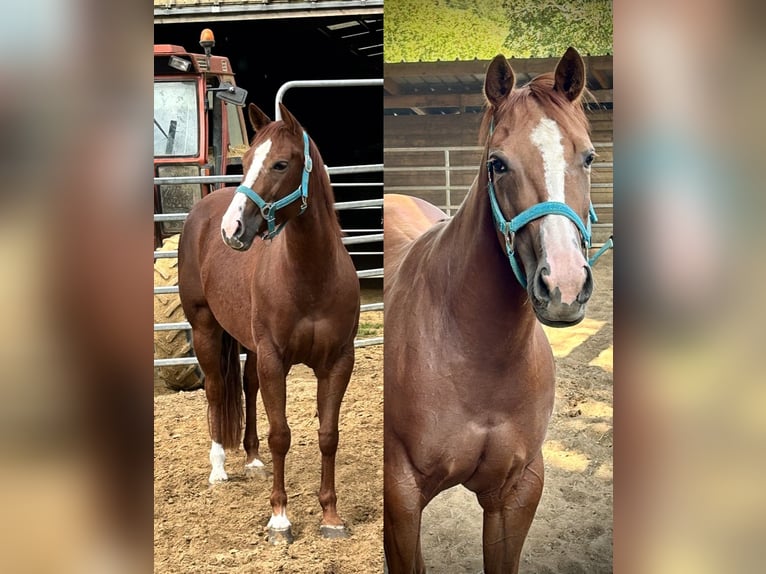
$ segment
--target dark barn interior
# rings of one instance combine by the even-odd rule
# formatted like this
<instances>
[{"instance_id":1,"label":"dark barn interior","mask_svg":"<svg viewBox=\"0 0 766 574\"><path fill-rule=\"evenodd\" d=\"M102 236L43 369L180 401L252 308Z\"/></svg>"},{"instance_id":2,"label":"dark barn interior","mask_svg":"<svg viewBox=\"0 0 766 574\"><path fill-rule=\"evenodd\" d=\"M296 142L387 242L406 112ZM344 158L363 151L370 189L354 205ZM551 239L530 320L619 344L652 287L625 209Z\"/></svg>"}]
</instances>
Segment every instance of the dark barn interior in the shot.
<instances>
[{"instance_id":1,"label":"dark barn interior","mask_svg":"<svg viewBox=\"0 0 766 574\"><path fill-rule=\"evenodd\" d=\"M383 14L367 15L311 17L283 19L220 20L212 22L190 22L155 25L154 44L177 44L194 53L204 53L198 42L200 33L206 26L215 33L214 54L229 57L238 85L248 90L248 103L253 102L273 119L277 89L288 80L383 78L382 40ZM331 167L365 164L383 164L383 88L373 87L317 88L295 88L285 94L284 103L303 125L317 144L327 165ZM341 224L347 235L381 232L382 208L340 210ZM383 187L343 187L335 186L336 201L348 201L383 197ZM382 182L382 172L364 174L332 176L333 182ZM382 255L353 255L357 269L382 268ZM382 242L350 245L348 250L355 254L365 252L382 253Z\"/></svg>"}]
</instances>

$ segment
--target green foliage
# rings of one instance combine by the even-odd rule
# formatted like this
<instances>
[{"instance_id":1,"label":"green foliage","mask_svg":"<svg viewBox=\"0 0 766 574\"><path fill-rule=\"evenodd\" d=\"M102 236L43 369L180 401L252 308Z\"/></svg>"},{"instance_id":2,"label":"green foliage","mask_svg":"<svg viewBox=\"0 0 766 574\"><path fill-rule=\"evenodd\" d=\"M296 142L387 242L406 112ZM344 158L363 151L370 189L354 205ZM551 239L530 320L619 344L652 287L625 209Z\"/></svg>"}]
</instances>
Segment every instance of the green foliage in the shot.
<instances>
[{"instance_id":1,"label":"green foliage","mask_svg":"<svg viewBox=\"0 0 766 574\"><path fill-rule=\"evenodd\" d=\"M613 29L611 0L505 0L503 4L509 23L508 33L504 44L514 56L520 57L539 56L557 56L562 54L568 46L574 46L582 53L600 55L612 52L612 41Z\"/></svg>"},{"instance_id":2,"label":"green foliage","mask_svg":"<svg viewBox=\"0 0 766 574\"><path fill-rule=\"evenodd\" d=\"M383 336L383 324L379 322L365 322L363 321L359 324L357 336L362 337Z\"/></svg>"},{"instance_id":3,"label":"green foliage","mask_svg":"<svg viewBox=\"0 0 766 574\"><path fill-rule=\"evenodd\" d=\"M438 0L434 2L421 0L386 0L384 7L384 53L386 62L413 61L430 61L480 58L488 59L503 51L503 43L508 31L502 22L488 21L465 9L449 7L445 1Z\"/></svg>"},{"instance_id":4,"label":"green foliage","mask_svg":"<svg viewBox=\"0 0 766 574\"><path fill-rule=\"evenodd\" d=\"M384 40L386 62L451 60L460 59L488 59L500 52L513 57L554 56L562 54L568 46L575 46L581 53L604 54L612 52L612 0L477 0L386 0Z\"/></svg>"}]
</instances>

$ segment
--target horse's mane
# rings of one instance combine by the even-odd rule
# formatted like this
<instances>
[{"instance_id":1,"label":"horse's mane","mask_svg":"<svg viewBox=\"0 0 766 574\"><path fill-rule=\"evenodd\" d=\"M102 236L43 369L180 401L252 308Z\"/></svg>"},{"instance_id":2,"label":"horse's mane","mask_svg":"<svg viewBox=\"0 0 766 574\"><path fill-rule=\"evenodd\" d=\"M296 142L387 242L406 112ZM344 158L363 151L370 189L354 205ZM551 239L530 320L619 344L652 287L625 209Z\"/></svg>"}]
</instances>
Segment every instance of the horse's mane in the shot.
<instances>
[{"instance_id":1,"label":"horse's mane","mask_svg":"<svg viewBox=\"0 0 766 574\"><path fill-rule=\"evenodd\" d=\"M488 139L490 123L493 117L501 117L513 107L521 105L525 106L529 105L529 101L534 101L543 108L547 116L555 121L565 130L577 128L589 131L589 125L582 102L583 96L590 93L586 90L575 102L570 102L564 94L554 88L554 74L550 72L539 75L523 86L512 91L509 97L505 99L497 109L491 104L486 105L479 132L479 145L486 146Z\"/></svg>"},{"instance_id":2,"label":"horse's mane","mask_svg":"<svg viewBox=\"0 0 766 574\"><path fill-rule=\"evenodd\" d=\"M334 195L328 172L317 146L309 135L309 151L313 167L309 177L309 204L312 200L320 202L317 207L325 210L327 223L338 237L342 235L340 224L337 212L334 207ZM312 199L312 192L316 194Z\"/></svg>"}]
</instances>

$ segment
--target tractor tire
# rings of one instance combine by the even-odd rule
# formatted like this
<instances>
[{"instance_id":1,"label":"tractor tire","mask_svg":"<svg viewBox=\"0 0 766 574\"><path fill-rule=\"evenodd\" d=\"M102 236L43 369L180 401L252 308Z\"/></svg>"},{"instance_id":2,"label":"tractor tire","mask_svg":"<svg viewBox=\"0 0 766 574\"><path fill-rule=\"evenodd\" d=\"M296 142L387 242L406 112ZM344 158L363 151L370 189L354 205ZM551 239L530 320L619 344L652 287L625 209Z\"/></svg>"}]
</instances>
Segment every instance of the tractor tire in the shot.
<instances>
[{"instance_id":1,"label":"tractor tire","mask_svg":"<svg viewBox=\"0 0 766 574\"><path fill-rule=\"evenodd\" d=\"M178 391L182 390L187 391L197 389L204 385L204 377L198 365L156 366L154 372L155 387L163 385L169 389ZM154 354L156 359L186 357L193 356L190 331L186 330L154 331ZM186 321L178 294L154 294L154 323L178 322ZM178 258L156 258L154 265L154 286L174 286L178 284ZM168 251L177 250L180 235L176 234L164 240L162 247L157 251Z\"/></svg>"}]
</instances>

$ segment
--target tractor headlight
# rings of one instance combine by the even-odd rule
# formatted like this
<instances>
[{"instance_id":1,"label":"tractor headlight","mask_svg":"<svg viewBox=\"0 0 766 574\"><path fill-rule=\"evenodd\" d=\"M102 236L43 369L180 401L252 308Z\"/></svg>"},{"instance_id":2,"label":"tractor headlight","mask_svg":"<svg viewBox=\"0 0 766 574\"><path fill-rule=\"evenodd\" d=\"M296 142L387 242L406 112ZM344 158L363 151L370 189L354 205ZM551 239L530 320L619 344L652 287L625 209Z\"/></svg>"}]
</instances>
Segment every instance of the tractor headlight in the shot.
<instances>
[{"instance_id":1,"label":"tractor headlight","mask_svg":"<svg viewBox=\"0 0 766 574\"><path fill-rule=\"evenodd\" d=\"M163 184L159 185L160 212L164 214L181 213L188 213L195 202L201 199L201 183L175 183L173 184ZM187 177L200 175L200 167L195 165L188 165L184 166L158 166L158 177ZM172 234L181 232L183 225L183 220L163 222L162 227L164 233Z\"/></svg>"}]
</instances>

